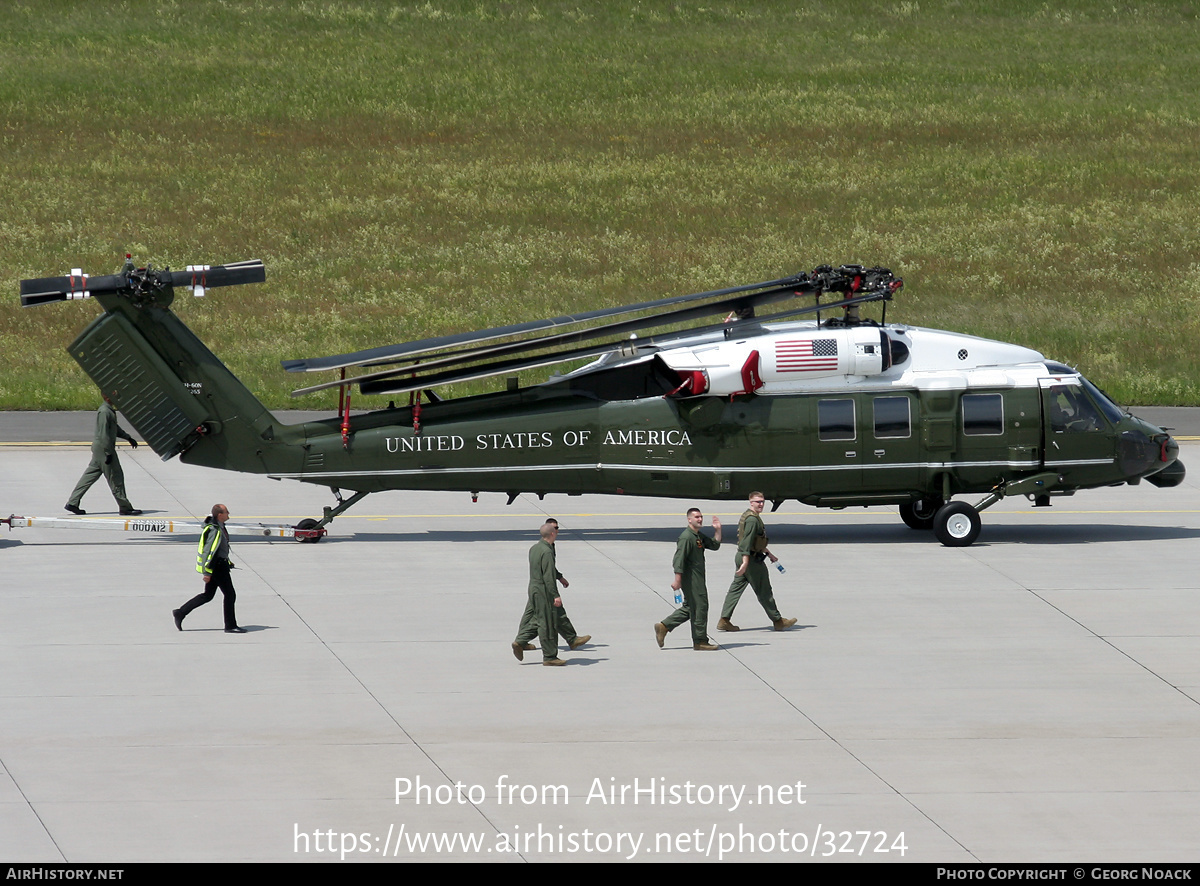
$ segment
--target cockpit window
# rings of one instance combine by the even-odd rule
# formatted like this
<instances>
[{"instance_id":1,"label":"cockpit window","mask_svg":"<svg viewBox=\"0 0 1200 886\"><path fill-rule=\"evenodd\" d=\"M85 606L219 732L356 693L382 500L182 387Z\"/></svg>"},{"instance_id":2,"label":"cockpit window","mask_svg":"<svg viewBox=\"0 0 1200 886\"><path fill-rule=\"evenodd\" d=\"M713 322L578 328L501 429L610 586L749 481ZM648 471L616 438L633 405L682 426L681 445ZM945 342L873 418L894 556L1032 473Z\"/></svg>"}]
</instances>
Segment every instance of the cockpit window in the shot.
<instances>
[{"instance_id":1,"label":"cockpit window","mask_svg":"<svg viewBox=\"0 0 1200 886\"><path fill-rule=\"evenodd\" d=\"M1050 387L1047 392L1048 416L1052 431L1057 433L1070 432L1087 432L1100 430L1103 424L1097 411L1080 386L1063 384Z\"/></svg>"},{"instance_id":2,"label":"cockpit window","mask_svg":"<svg viewBox=\"0 0 1200 886\"><path fill-rule=\"evenodd\" d=\"M1092 383L1081 375L1080 382L1100 409L1114 424L1119 423L1123 416L1123 411L1105 394Z\"/></svg>"}]
</instances>

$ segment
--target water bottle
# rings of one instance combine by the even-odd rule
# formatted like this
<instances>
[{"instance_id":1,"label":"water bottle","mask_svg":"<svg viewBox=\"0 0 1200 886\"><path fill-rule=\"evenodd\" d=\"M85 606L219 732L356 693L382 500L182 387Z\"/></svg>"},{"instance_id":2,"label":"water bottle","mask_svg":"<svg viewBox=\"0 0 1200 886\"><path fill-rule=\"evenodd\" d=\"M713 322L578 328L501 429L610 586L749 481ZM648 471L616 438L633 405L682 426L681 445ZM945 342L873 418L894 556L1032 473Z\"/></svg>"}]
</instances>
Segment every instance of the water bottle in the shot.
<instances>
[{"instance_id":1,"label":"water bottle","mask_svg":"<svg viewBox=\"0 0 1200 886\"><path fill-rule=\"evenodd\" d=\"M781 575L787 572L781 561L776 560L775 567Z\"/></svg>"},{"instance_id":2,"label":"water bottle","mask_svg":"<svg viewBox=\"0 0 1200 886\"><path fill-rule=\"evenodd\" d=\"M681 590L674 590L674 601L676 606L681 606L683 602L683 598Z\"/></svg>"}]
</instances>

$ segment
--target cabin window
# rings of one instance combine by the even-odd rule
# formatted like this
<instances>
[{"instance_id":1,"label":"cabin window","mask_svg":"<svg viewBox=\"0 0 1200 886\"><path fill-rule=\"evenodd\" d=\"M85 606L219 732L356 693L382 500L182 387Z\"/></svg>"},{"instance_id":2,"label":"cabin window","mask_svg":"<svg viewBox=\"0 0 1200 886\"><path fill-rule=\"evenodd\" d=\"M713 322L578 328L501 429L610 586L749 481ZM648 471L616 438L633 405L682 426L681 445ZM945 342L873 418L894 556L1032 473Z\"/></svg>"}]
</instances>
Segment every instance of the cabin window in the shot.
<instances>
[{"instance_id":1,"label":"cabin window","mask_svg":"<svg viewBox=\"0 0 1200 886\"><path fill-rule=\"evenodd\" d=\"M910 411L909 399L905 397L878 397L873 400L874 432L875 438L906 438L911 436Z\"/></svg>"},{"instance_id":2,"label":"cabin window","mask_svg":"<svg viewBox=\"0 0 1200 886\"><path fill-rule=\"evenodd\" d=\"M1003 399L1001 394L977 394L962 396L963 426L963 433L969 436L1000 435L1004 433Z\"/></svg>"},{"instance_id":3,"label":"cabin window","mask_svg":"<svg viewBox=\"0 0 1200 886\"><path fill-rule=\"evenodd\" d=\"M818 435L820 441L842 441L855 439L855 416L854 401L849 399L818 400Z\"/></svg>"}]
</instances>

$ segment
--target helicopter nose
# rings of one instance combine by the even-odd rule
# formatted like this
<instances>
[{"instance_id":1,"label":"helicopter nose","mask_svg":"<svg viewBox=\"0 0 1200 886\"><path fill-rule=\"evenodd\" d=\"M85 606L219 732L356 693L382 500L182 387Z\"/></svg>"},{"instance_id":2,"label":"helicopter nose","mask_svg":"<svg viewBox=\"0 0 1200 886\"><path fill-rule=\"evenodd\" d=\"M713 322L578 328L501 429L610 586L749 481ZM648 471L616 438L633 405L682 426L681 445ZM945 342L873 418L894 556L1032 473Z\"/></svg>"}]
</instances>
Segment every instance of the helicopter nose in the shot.
<instances>
[{"instance_id":1,"label":"helicopter nose","mask_svg":"<svg viewBox=\"0 0 1200 886\"><path fill-rule=\"evenodd\" d=\"M1177 460L1179 452L1179 447L1177 441L1167 433L1166 439L1163 443L1162 448L1162 460L1165 462L1172 462Z\"/></svg>"},{"instance_id":2,"label":"helicopter nose","mask_svg":"<svg viewBox=\"0 0 1200 886\"><path fill-rule=\"evenodd\" d=\"M1180 485L1186 476L1186 470L1182 462L1178 459L1179 449L1178 444L1171 435L1164 432L1154 436L1154 441L1160 448L1160 463L1167 465L1161 470L1146 476L1147 481L1156 487L1165 488L1174 487Z\"/></svg>"},{"instance_id":3,"label":"helicopter nose","mask_svg":"<svg viewBox=\"0 0 1200 886\"><path fill-rule=\"evenodd\" d=\"M1152 470L1164 466L1166 446L1152 439L1140 430L1131 430L1122 431L1118 443L1118 463L1122 473L1130 477L1141 476ZM1169 440L1169 435L1164 435Z\"/></svg>"}]
</instances>

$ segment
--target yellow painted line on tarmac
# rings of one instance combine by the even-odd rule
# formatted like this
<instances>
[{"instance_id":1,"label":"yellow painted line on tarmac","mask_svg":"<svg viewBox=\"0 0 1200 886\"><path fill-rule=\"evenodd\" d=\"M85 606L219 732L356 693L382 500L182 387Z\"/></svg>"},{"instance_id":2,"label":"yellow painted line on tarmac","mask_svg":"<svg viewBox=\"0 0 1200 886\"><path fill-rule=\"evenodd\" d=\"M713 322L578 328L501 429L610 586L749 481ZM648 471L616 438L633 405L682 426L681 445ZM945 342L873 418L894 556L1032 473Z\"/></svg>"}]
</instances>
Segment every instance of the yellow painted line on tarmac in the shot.
<instances>
[{"instance_id":1,"label":"yellow painted line on tarmac","mask_svg":"<svg viewBox=\"0 0 1200 886\"><path fill-rule=\"evenodd\" d=\"M1074 510L1060 509L1056 507L1054 512L1064 514L1102 514L1125 515L1172 514L1191 514L1200 513L1200 510L1181 509L1177 510L1164 509L1146 510ZM1035 516L1038 511L1019 511L1017 512L994 512L998 513L1014 513L1014 514ZM1046 509L1037 509L1041 512Z\"/></svg>"},{"instance_id":2,"label":"yellow painted line on tarmac","mask_svg":"<svg viewBox=\"0 0 1200 886\"><path fill-rule=\"evenodd\" d=\"M540 515L521 512L456 513L447 511L438 513L419 513L380 515L342 514L331 525L353 521L381 522L391 520L420 519L515 519L524 520L535 519ZM895 511L884 510L884 505L868 509L858 508L832 512L827 509L814 509L796 512L780 511L765 517L880 517ZM1102 514L1113 515L1200 514L1200 509L1106 509L1086 510L1055 507L1050 514ZM634 512L579 513L552 511L557 519L658 517L675 518L682 516L686 508L665 512L638 511ZM238 521L257 520L289 521L303 519L295 515L247 515L238 513ZM1047 515L1045 508L1016 511L997 511L990 509L984 513L1035 517ZM730 511L729 515L740 516L742 511ZM716 512L716 516L725 516L724 512Z\"/></svg>"}]
</instances>

